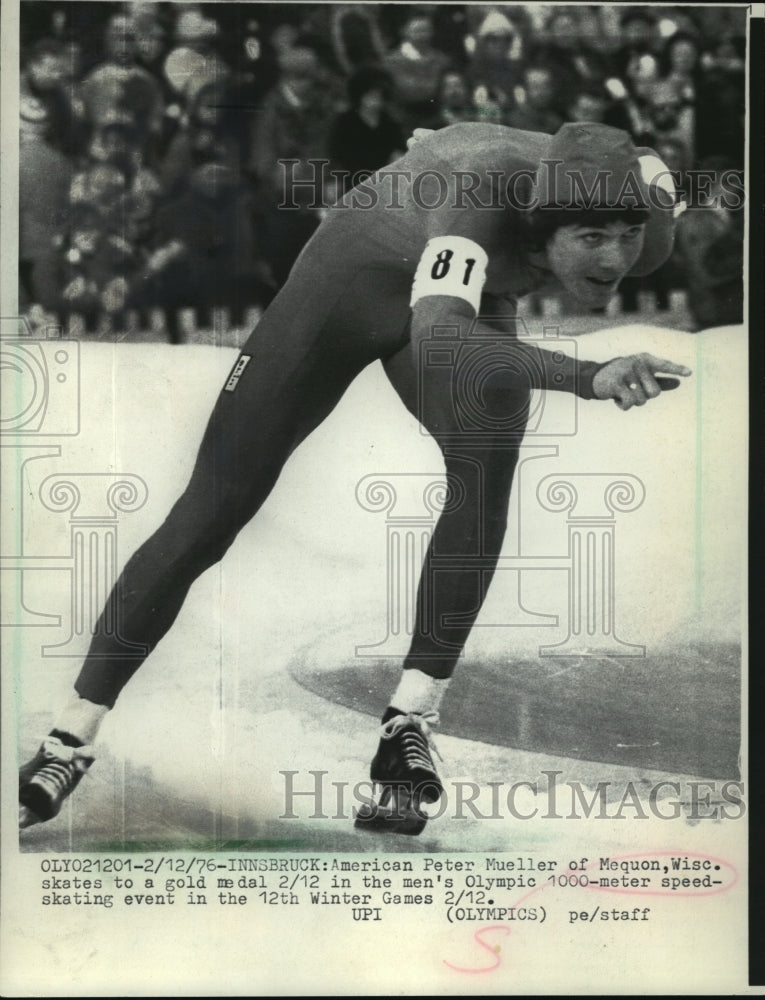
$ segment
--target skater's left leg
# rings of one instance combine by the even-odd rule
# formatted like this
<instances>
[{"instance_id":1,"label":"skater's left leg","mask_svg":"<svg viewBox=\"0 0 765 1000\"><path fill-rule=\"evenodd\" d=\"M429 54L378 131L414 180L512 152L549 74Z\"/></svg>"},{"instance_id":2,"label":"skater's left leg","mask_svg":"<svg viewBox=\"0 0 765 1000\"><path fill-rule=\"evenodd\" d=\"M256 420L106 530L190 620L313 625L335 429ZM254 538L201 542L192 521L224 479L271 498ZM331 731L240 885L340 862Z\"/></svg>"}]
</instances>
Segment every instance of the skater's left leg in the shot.
<instances>
[{"instance_id":1,"label":"skater's left leg","mask_svg":"<svg viewBox=\"0 0 765 1000\"><path fill-rule=\"evenodd\" d=\"M430 726L438 721L439 705L485 598L499 559L506 530L508 505L520 446L527 420L531 385L520 376L508 378L506 373L482 383L480 396L486 418L487 433L464 434L456 407L452 381L439 372L433 380L417 370L410 346L385 362L386 373L405 404L438 441L445 461L448 495L427 551L418 589L415 630L399 684L383 716L381 741L370 771L373 781L384 785L387 800L392 786L406 785L404 813L418 813L418 802L436 800L443 791L431 754ZM373 812L370 817L361 817L361 827L371 818L376 829L379 816ZM499 420L505 430L496 433Z\"/></svg>"},{"instance_id":2,"label":"skater's left leg","mask_svg":"<svg viewBox=\"0 0 765 1000\"><path fill-rule=\"evenodd\" d=\"M448 496L430 541L419 583L414 634L404 665L400 700L418 699L418 691L439 701L453 672L484 601L500 555L506 531L509 500L521 442L526 428L531 385L520 376L509 379L501 372L495 384L484 382L480 389L487 433L464 433L451 384L442 379L430 380L417 374L410 350L403 350L385 362L386 373L405 404L437 441L444 459ZM505 426L500 434L494 429L503 417ZM395 707L411 709L394 701Z\"/></svg>"}]
</instances>

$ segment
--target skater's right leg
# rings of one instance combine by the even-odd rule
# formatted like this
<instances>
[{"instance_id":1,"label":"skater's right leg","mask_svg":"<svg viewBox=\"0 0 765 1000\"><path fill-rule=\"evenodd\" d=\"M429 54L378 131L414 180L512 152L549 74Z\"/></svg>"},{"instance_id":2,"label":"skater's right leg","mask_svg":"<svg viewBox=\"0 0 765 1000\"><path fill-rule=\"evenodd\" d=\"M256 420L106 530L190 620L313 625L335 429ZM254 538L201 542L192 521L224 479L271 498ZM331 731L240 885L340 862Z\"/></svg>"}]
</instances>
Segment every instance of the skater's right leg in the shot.
<instances>
[{"instance_id":1,"label":"skater's right leg","mask_svg":"<svg viewBox=\"0 0 765 1000\"><path fill-rule=\"evenodd\" d=\"M113 706L121 690L172 625L194 580L222 557L240 530L264 503L291 452L331 412L354 377L383 350L405 340L408 311L397 277L387 276L382 302L400 303L390 310L372 306L365 275L360 272L354 282L343 272L319 285L311 267L301 267L271 306L241 353L249 358L234 391L222 391L205 433L190 482L161 527L134 554L123 571L100 618L86 659L75 684L76 697L67 705L35 758L21 770L20 802L28 807L25 825L55 815L93 759L89 747L107 710ZM40 806L40 787L30 789L38 782L52 801Z\"/></svg>"},{"instance_id":2,"label":"skater's right leg","mask_svg":"<svg viewBox=\"0 0 765 1000\"><path fill-rule=\"evenodd\" d=\"M21 827L54 817L94 759L91 744L107 711L113 707L120 691L171 627L194 580L223 556L231 542L268 496L293 445L296 416L286 408L272 409L255 376L233 393L222 392L208 426L190 482L159 529L134 554L125 567L96 626L87 657L75 683L75 695L55 720L54 727L32 760L20 770ZM255 435L247 429L259 428Z\"/></svg>"}]
</instances>

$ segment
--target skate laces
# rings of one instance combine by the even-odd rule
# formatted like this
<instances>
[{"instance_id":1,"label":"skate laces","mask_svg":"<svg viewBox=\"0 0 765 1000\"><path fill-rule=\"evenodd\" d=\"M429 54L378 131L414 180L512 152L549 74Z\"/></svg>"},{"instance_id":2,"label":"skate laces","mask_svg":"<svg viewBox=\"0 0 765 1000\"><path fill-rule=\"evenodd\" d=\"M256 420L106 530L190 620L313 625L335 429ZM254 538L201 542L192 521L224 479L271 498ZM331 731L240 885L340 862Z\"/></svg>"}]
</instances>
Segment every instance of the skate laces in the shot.
<instances>
[{"instance_id":1,"label":"skate laces","mask_svg":"<svg viewBox=\"0 0 765 1000\"><path fill-rule=\"evenodd\" d=\"M438 724L440 720L438 712L433 711L421 712L408 712L395 716L382 726L381 733L382 739L391 740L405 729L401 737L403 755L409 767L422 767L428 770L434 771L433 763L429 752L430 748L439 759L443 760L434 742L430 727Z\"/></svg>"},{"instance_id":2,"label":"skate laces","mask_svg":"<svg viewBox=\"0 0 765 1000\"><path fill-rule=\"evenodd\" d=\"M44 761L30 780L40 785L53 795L58 795L71 787L78 773L84 774L92 762L94 754L92 746L72 747L62 743L57 737L46 737L43 741L41 749Z\"/></svg>"}]
</instances>

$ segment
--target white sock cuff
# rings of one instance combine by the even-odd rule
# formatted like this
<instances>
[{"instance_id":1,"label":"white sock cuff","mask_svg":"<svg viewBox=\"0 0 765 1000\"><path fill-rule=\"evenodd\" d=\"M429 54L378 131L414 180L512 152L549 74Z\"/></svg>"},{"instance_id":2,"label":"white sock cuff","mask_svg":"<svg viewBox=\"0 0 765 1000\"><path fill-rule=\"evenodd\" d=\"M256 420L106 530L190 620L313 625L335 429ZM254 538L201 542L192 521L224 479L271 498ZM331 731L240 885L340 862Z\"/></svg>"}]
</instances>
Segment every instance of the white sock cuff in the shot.
<instances>
[{"instance_id":1,"label":"white sock cuff","mask_svg":"<svg viewBox=\"0 0 765 1000\"><path fill-rule=\"evenodd\" d=\"M443 697L450 682L450 678L442 679L434 678L417 669L406 669L402 673L398 686L390 701L391 705L405 712L424 712L429 711L438 712Z\"/></svg>"},{"instance_id":2,"label":"white sock cuff","mask_svg":"<svg viewBox=\"0 0 765 1000\"><path fill-rule=\"evenodd\" d=\"M80 739L85 744L90 744L94 741L101 723L110 709L106 706L97 704L76 695L66 703L56 720L53 727Z\"/></svg>"}]
</instances>

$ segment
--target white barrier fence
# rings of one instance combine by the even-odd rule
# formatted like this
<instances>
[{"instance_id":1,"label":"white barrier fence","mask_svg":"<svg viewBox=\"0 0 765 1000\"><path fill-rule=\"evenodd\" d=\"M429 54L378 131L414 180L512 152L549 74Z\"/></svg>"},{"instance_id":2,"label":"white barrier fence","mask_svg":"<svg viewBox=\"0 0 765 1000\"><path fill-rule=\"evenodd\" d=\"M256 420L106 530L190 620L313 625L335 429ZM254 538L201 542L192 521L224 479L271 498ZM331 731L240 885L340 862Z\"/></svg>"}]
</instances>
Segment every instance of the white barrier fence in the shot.
<instances>
[{"instance_id":1,"label":"white barrier fence","mask_svg":"<svg viewBox=\"0 0 765 1000\"><path fill-rule=\"evenodd\" d=\"M69 339L216 345L239 349L260 320L263 310L253 305L236 318L228 307L215 307L208 310L182 309L172 313L160 308L154 308L141 312L131 309L118 319L105 315L93 326L88 324L82 315L73 312L64 318L47 312L44 316L44 326L60 328L61 335ZM567 332L577 334L613 325L615 319L644 320L676 329L691 329L686 292L680 290L674 291L669 295L669 309L659 310L655 292L648 290L637 293L636 312L624 312L620 298L616 296L602 314L578 313L565 298L530 296L521 302L518 315L529 323L536 319L565 321ZM32 327L43 325L31 310Z\"/></svg>"}]
</instances>

